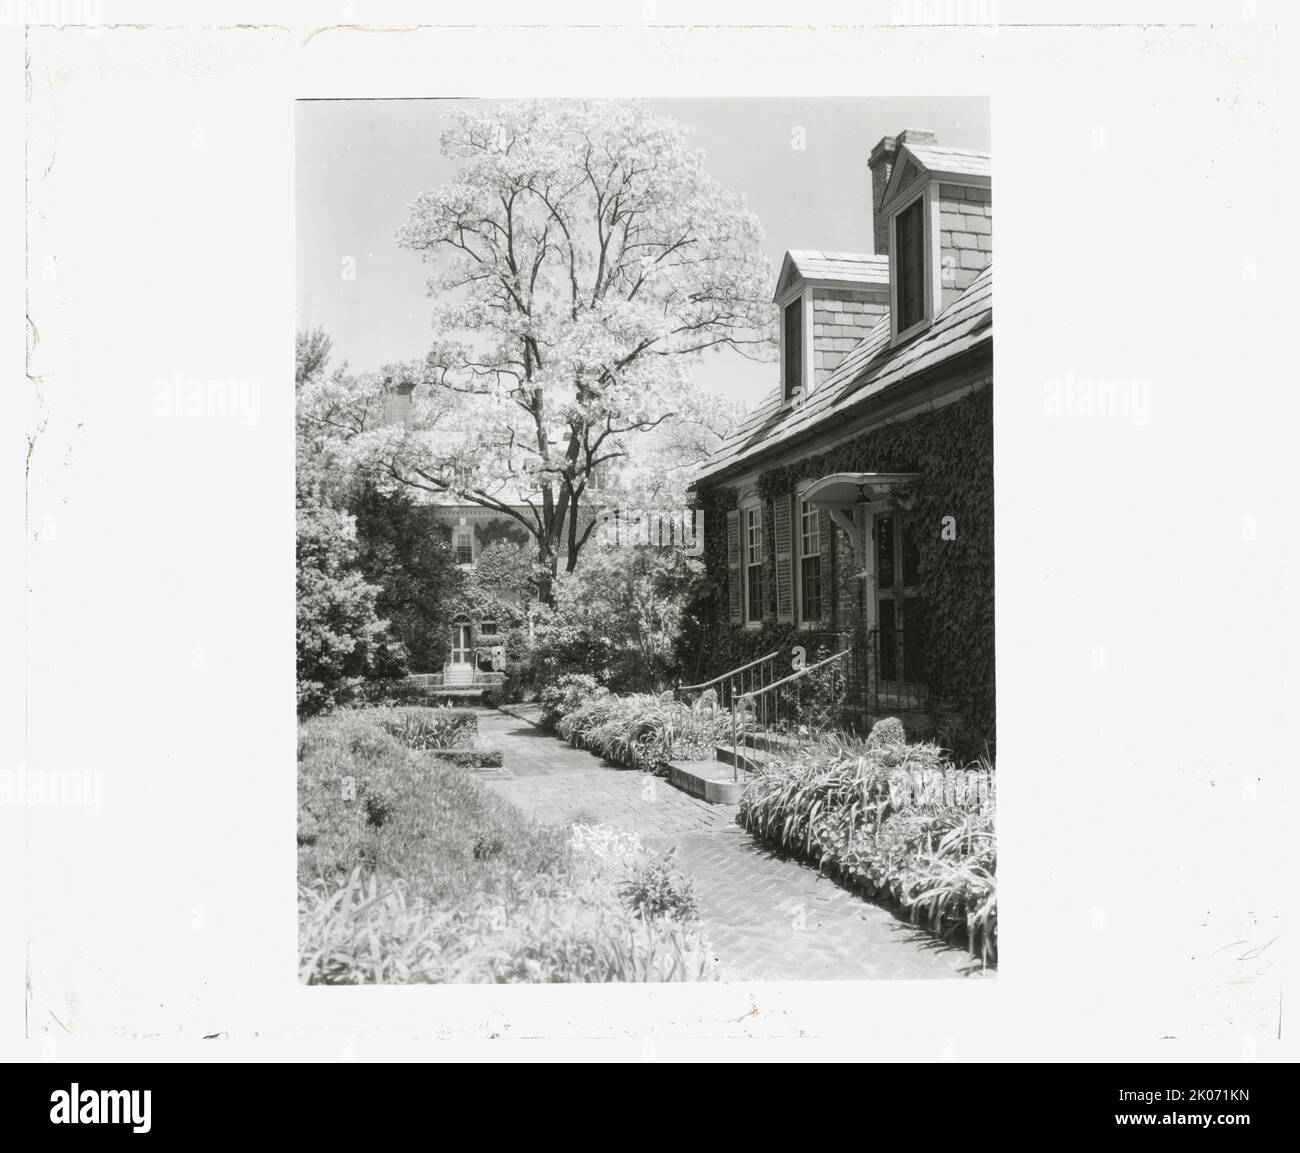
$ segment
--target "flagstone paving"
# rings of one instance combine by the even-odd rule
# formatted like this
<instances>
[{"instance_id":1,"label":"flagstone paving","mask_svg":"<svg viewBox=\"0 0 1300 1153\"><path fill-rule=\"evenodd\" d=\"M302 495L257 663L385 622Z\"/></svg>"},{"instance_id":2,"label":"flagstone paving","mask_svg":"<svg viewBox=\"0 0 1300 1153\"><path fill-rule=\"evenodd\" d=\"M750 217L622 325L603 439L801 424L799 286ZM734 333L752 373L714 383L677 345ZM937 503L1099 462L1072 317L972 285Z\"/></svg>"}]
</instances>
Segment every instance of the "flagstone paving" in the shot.
<instances>
[{"instance_id":1,"label":"flagstone paving","mask_svg":"<svg viewBox=\"0 0 1300 1153\"><path fill-rule=\"evenodd\" d=\"M479 728L485 742L504 751L504 767L477 771L484 783L542 823L563 823L579 817L627 828L658 849L673 847L694 883L705 934L725 978L745 980L947 978L980 975L979 968L963 950L948 947L795 860L779 856L758 843L735 823L736 806L712 805L671 787L664 779L620 767L545 734L523 718L480 709Z\"/></svg>"}]
</instances>

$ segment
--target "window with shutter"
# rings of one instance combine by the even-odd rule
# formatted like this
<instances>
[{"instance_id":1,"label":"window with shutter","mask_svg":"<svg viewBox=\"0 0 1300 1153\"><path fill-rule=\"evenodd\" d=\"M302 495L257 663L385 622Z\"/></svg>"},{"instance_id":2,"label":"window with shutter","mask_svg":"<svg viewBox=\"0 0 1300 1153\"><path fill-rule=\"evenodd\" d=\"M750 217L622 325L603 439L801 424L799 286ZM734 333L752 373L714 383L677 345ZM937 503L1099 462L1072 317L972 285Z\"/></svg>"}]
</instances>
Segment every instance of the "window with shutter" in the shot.
<instances>
[{"instance_id":1,"label":"window with shutter","mask_svg":"<svg viewBox=\"0 0 1300 1153\"><path fill-rule=\"evenodd\" d=\"M743 608L741 598L741 569L739 515L738 509L727 513L728 600L729 618L733 624L743 623Z\"/></svg>"},{"instance_id":2,"label":"window with shutter","mask_svg":"<svg viewBox=\"0 0 1300 1153\"><path fill-rule=\"evenodd\" d=\"M834 556L835 530L828 510L820 510L819 534L822 553L822 625L834 628L836 620L836 606L835 587L837 570Z\"/></svg>"}]
</instances>

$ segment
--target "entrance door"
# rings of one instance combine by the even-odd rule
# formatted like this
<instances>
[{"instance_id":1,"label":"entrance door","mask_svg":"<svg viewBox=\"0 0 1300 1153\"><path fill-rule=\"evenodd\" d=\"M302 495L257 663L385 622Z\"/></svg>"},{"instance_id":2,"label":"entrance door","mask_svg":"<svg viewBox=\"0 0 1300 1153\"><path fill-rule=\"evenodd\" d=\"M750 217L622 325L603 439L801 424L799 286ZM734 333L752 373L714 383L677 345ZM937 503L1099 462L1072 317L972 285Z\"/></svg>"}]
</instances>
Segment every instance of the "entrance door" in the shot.
<instances>
[{"instance_id":1,"label":"entrance door","mask_svg":"<svg viewBox=\"0 0 1300 1153\"><path fill-rule=\"evenodd\" d=\"M470 622L458 622L452 624L451 651L450 664L455 665L470 665L472 661L471 636L472 632Z\"/></svg>"},{"instance_id":2,"label":"entrance door","mask_svg":"<svg viewBox=\"0 0 1300 1153\"><path fill-rule=\"evenodd\" d=\"M874 522L876 597L876 621L879 632L878 669L881 680L917 685L924 682L924 655L926 647L924 605L919 596L919 557L906 520L894 513L876 515Z\"/></svg>"}]
</instances>

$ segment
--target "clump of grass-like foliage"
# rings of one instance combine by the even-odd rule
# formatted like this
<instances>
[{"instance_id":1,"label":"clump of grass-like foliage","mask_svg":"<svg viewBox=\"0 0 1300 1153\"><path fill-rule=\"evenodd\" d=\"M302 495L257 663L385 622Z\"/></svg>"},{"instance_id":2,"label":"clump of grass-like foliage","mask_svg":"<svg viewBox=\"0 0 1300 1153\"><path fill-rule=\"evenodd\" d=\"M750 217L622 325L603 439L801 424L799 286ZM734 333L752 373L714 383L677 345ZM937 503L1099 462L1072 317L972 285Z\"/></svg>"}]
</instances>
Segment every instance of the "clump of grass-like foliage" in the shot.
<instances>
[{"instance_id":1,"label":"clump of grass-like foliage","mask_svg":"<svg viewBox=\"0 0 1300 1153\"><path fill-rule=\"evenodd\" d=\"M986 964L997 962L996 803L995 772L989 763L959 769L932 743L908 743L898 738L901 728L881 730L865 741L839 736L825 736L769 765L748 787L741 800L737 821L758 838L808 860L873 897L898 906L916 923L949 940L960 941Z\"/></svg>"}]
</instances>

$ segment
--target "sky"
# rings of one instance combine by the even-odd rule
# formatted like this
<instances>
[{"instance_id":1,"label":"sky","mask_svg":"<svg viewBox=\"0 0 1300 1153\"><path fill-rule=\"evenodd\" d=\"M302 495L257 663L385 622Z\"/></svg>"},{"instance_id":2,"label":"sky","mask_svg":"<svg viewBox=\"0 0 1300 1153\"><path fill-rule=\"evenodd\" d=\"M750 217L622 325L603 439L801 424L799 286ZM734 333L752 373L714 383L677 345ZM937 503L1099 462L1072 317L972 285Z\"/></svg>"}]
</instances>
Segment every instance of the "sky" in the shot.
<instances>
[{"instance_id":1,"label":"sky","mask_svg":"<svg viewBox=\"0 0 1300 1153\"><path fill-rule=\"evenodd\" d=\"M426 282L430 269L417 253L398 247L393 236L416 197L454 177L455 165L439 153L443 112L460 103L493 103L443 100L299 101L296 112L296 262L299 329L322 326L333 340L333 368L346 359L355 372L425 355L432 337ZM885 99L744 99L653 100L648 104L693 129L693 143L704 151L707 171L726 189L742 194L763 225L774 278L787 249L872 252L869 151L880 138L908 127L934 130L941 144L990 151L988 100L981 98ZM728 348L707 354L695 372L703 388L749 408L777 383L777 363L753 363Z\"/></svg>"}]
</instances>

